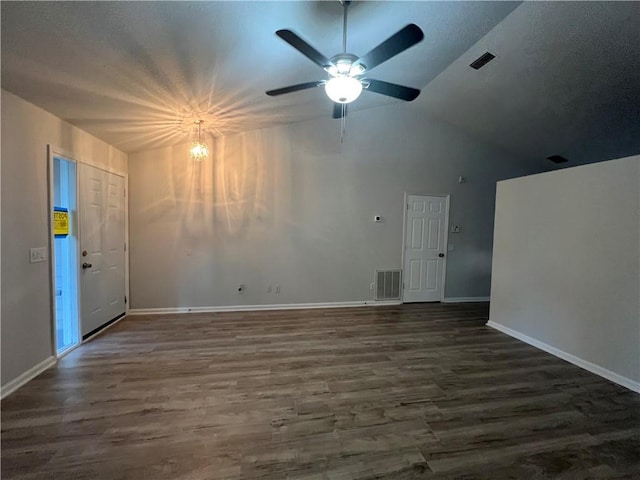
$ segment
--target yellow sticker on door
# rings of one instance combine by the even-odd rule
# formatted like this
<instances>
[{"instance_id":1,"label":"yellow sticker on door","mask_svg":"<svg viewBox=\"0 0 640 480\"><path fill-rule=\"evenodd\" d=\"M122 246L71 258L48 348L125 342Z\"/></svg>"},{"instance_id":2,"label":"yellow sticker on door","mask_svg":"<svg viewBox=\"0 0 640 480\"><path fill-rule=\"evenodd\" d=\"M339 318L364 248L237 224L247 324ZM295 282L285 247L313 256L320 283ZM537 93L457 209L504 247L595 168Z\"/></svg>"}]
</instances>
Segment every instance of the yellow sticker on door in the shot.
<instances>
[{"instance_id":1,"label":"yellow sticker on door","mask_svg":"<svg viewBox=\"0 0 640 480\"><path fill-rule=\"evenodd\" d=\"M54 223L54 236L59 237L67 236L69 232L68 212L68 208L58 207L54 207L53 217Z\"/></svg>"}]
</instances>

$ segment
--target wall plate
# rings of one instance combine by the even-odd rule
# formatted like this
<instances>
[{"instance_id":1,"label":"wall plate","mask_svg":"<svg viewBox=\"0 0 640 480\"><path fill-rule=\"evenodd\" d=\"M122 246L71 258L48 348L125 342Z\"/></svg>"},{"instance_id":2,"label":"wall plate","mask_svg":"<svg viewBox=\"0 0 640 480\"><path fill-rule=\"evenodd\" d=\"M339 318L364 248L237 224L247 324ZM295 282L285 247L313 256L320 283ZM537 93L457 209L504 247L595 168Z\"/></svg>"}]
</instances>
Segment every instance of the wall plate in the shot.
<instances>
[{"instance_id":1,"label":"wall plate","mask_svg":"<svg viewBox=\"0 0 640 480\"><path fill-rule=\"evenodd\" d=\"M34 248L30 248L29 254L30 263L46 262L47 258L47 247L36 247Z\"/></svg>"}]
</instances>

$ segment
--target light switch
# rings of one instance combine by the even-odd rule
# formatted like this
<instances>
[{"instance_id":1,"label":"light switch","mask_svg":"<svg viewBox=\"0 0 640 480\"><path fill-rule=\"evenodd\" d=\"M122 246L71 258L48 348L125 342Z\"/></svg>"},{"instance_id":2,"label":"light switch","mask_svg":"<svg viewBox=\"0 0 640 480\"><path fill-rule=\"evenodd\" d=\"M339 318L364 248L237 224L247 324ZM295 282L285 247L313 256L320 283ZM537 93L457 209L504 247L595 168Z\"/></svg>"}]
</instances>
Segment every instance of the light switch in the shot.
<instances>
[{"instance_id":1,"label":"light switch","mask_svg":"<svg viewBox=\"0 0 640 480\"><path fill-rule=\"evenodd\" d=\"M45 247L39 247L35 248L30 248L30 263L34 263L43 262L47 260L47 248Z\"/></svg>"}]
</instances>

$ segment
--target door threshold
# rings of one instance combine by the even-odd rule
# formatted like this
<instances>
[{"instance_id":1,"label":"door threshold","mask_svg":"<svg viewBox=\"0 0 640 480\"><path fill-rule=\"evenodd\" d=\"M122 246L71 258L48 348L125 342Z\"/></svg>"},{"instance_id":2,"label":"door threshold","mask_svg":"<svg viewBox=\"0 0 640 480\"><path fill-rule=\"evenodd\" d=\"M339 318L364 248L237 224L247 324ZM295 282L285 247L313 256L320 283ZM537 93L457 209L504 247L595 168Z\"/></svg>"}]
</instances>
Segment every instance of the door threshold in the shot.
<instances>
[{"instance_id":1,"label":"door threshold","mask_svg":"<svg viewBox=\"0 0 640 480\"><path fill-rule=\"evenodd\" d=\"M85 342L90 339L94 337L106 329L111 326L126 315L126 312L123 312L109 321L85 335L84 334L82 338L83 342Z\"/></svg>"},{"instance_id":2,"label":"door threshold","mask_svg":"<svg viewBox=\"0 0 640 480\"><path fill-rule=\"evenodd\" d=\"M56 352L56 357L58 360L62 358L68 354L80 345L80 343L76 343L72 345L71 345L60 351Z\"/></svg>"}]
</instances>

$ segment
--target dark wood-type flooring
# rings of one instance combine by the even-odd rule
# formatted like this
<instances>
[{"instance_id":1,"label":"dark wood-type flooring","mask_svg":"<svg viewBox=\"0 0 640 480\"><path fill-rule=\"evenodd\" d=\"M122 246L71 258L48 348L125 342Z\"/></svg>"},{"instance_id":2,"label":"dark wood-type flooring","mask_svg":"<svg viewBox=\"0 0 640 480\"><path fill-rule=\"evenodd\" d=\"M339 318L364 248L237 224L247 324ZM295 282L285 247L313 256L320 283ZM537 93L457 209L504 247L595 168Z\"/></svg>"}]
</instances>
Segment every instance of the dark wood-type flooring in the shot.
<instances>
[{"instance_id":1,"label":"dark wood-type flooring","mask_svg":"<svg viewBox=\"0 0 640 480\"><path fill-rule=\"evenodd\" d=\"M130 479L134 480L187 479L493 479L595 479L640 478L640 396L485 326L489 310L487 304L425 304L392 307L130 317L72 353L2 402L2 479Z\"/></svg>"}]
</instances>

